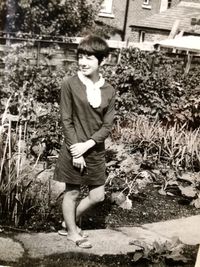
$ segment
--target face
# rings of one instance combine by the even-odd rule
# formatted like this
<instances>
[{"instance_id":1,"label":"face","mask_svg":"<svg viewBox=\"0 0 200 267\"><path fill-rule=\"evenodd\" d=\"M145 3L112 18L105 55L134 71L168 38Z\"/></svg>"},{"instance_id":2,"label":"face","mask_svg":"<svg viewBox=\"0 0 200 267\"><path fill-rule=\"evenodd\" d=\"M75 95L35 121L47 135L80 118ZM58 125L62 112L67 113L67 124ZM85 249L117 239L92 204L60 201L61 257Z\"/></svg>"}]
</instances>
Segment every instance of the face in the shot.
<instances>
[{"instance_id":1,"label":"face","mask_svg":"<svg viewBox=\"0 0 200 267\"><path fill-rule=\"evenodd\" d=\"M78 61L79 68L83 75L86 76L90 77L98 73L99 66L98 61L98 59L93 55L91 55L79 54Z\"/></svg>"}]
</instances>

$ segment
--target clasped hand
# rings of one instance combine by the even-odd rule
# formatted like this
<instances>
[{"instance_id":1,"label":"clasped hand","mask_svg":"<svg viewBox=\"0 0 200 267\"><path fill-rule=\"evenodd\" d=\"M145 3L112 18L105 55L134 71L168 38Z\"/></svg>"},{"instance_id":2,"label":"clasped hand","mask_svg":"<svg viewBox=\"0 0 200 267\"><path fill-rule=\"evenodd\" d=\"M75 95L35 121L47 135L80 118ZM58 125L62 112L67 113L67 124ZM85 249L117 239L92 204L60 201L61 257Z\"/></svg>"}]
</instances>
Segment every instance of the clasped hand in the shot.
<instances>
[{"instance_id":1,"label":"clasped hand","mask_svg":"<svg viewBox=\"0 0 200 267\"><path fill-rule=\"evenodd\" d=\"M81 156L90 148L88 144L86 143L88 142L83 142L81 143L77 143L70 146L70 151L73 158L79 158Z\"/></svg>"},{"instance_id":2,"label":"clasped hand","mask_svg":"<svg viewBox=\"0 0 200 267\"><path fill-rule=\"evenodd\" d=\"M81 157L77 158L73 158L73 166L80 169L81 174L86 166L86 163L82 155Z\"/></svg>"},{"instance_id":3,"label":"clasped hand","mask_svg":"<svg viewBox=\"0 0 200 267\"><path fill-rule=\"evenodd\" d=\"M70 152L72 156L73 160L73 166L80 168L80 172L82 173L84 169L85 166L86 168L86 164L84 159L82 155L88 150L95 145L95 144L94 140L91 139L85 142L77 143L70 146Z\"/></svg>"}]
</instances>

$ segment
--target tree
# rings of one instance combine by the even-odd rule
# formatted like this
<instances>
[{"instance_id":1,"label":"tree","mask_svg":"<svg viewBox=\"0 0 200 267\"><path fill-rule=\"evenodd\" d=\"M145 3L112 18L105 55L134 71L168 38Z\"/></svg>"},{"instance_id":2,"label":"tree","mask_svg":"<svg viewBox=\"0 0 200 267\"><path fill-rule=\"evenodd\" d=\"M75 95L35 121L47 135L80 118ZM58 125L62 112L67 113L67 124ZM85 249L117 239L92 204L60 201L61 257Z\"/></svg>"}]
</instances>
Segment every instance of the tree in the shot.
<instances>
[{"instance_id":1,"label":"tree","mask_svg":"<svg viewBox=\"0 0 200 267\"><path fill-rule=\"evenodd\" d=\"M0 6L0 26L2 30L9 32L16 32L20 31L22 32L36 34L57 36L61 35L70 36L76 36L81 34L82 32L92 28L94 24L95 18L99 10L102 0L93 1L85 0L39 0L3 0Z\"/></svg>"}]
</instances>

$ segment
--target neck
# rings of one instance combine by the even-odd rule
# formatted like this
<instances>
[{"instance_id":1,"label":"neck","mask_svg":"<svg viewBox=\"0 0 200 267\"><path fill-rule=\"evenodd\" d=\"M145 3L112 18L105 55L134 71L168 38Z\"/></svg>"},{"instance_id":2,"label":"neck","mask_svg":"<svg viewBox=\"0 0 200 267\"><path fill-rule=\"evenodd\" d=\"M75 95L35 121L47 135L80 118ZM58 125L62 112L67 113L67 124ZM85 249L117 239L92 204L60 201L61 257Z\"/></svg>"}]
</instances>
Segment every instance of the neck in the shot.
<instances>
[{"instance_id":1,"label":"neck","mask_svg":"<svg viewBox=\"0 0 200 267\"><path fill-rule=\"evenodd\" d=\"M99 75L99 71L96 72L89 76L87 77L94 83L95 83L99 80L100 76Z\"/></svg>"}]
</instances>

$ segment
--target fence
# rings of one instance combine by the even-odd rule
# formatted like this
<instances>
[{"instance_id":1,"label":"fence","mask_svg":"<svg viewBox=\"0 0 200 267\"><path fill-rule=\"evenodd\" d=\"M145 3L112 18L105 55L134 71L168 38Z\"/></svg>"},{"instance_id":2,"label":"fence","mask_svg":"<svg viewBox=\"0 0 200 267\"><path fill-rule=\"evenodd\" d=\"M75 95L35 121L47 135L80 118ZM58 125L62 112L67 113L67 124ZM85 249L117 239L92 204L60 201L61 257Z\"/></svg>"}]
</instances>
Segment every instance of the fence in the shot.
<instances>
[{"instance_id":1,"label":"fence","mask_svg":"<svg viewBox=\"0 0 200 267\"><path fill-rule=\"evenodd\" d=\"M2 57L4 53L9 53L11 45L15 44L32 43L33 46L27 47L27 56L31 64L42 65L46 65L50 66L54 68L61 66L67 66L71 63L76 61L76 52L77 46L81 39L81 37L59 37L39 36L35 35L30 37L28 34L16 33L6 33L0 32L0 56ZM153 48L152 44L136 43L111 40L107 40L108 44L110 48L111 54L110 52L109 62L115 64L119 59L119 53L122 48L133 47L137 47L144 50L152 50ZM1 70L4 65L1 59Z\"/></svg>"},{"instance_id":2,"label":"fence","mask_svg":"<svg viewBox=\"0 0 200 267\"><path fill-rule=\"evenodd\" d=\"M11 48L11 44L16 44L31 43L32 45L26 47L27 54L30 64L41 65L47 65L54 69L60 67L68 67L72 63L76 61L76 52L77 46L81 39L81 37L68 37L58 36L54 37L46 36L32 35L21 33L8 33L0 32L0 75L4 67L4 63L2 60L4 53L8 53ZM109 64L116 64L120 59L120 50L123 48L132 47L136 47L142 50L148 51L154 50L153 43L136 43L124 41L107 40L111 52L109 58ZM182 51L174 53L172 51L168 51L168 55L172 57L176 57L178 61L184 60L186 65L188 61L188 55ZM196 65L200 63L200 58L199 53L193 56L191 64L191 68Z\"/></svg>"}]
</instances>

